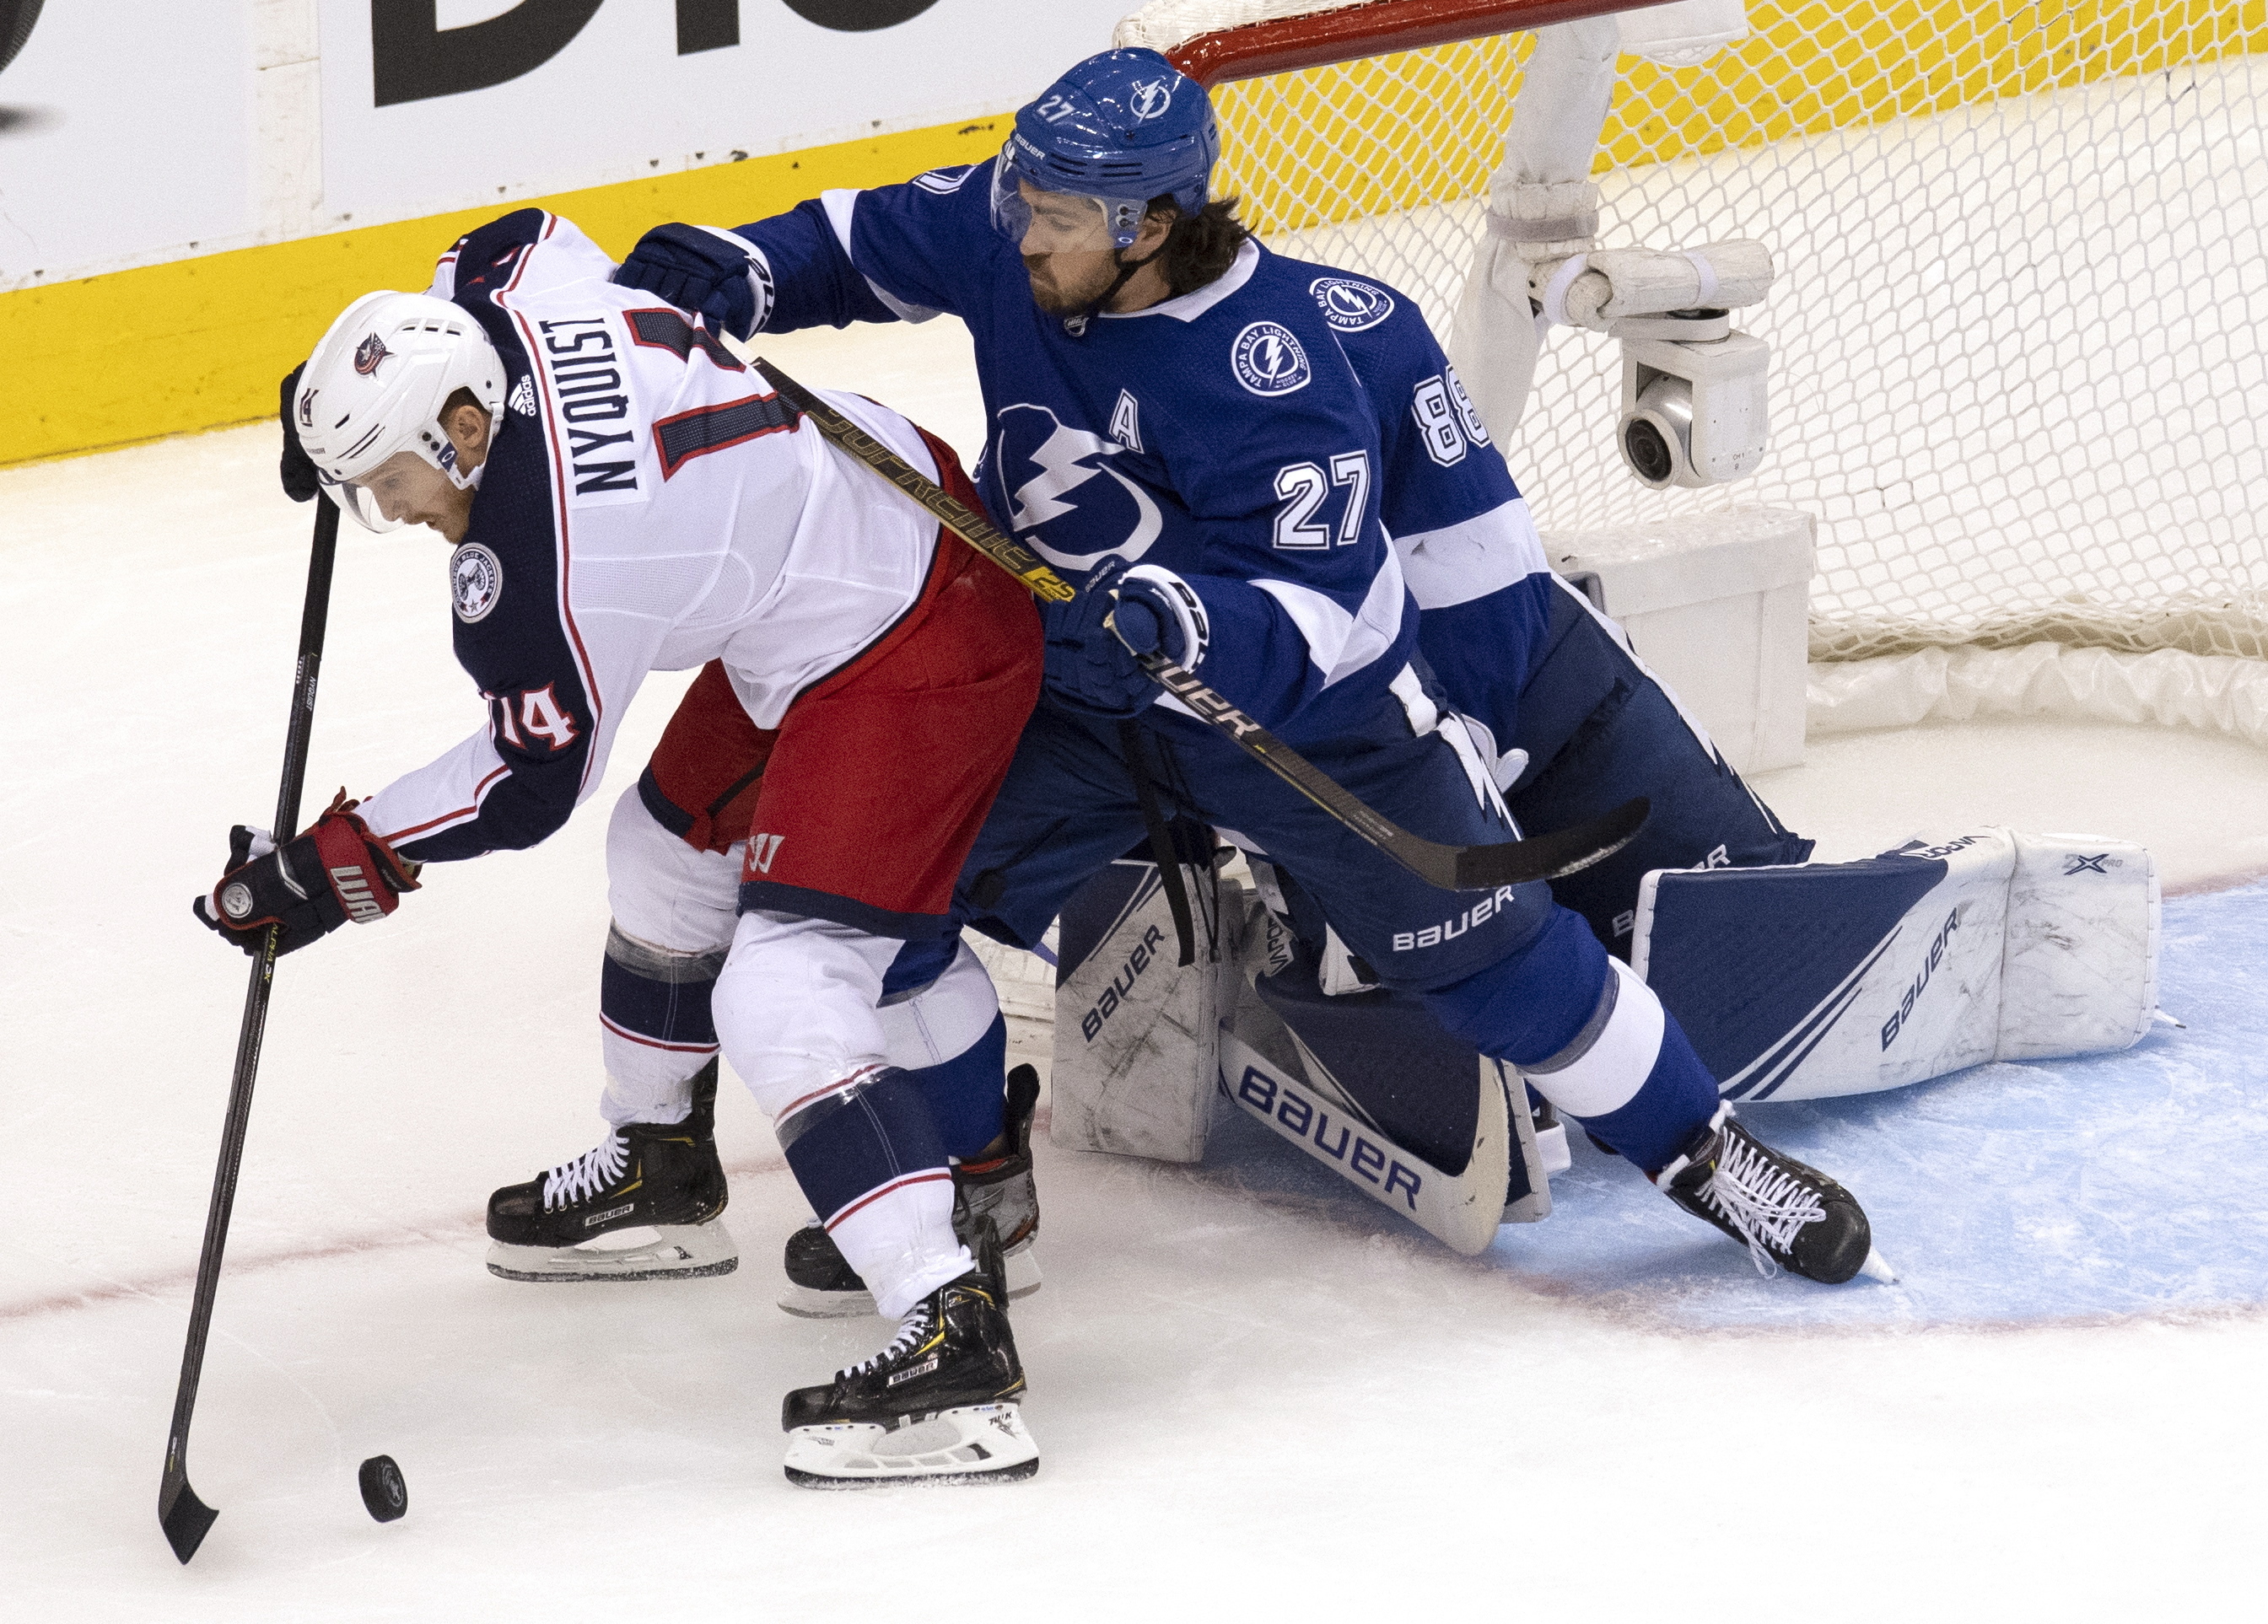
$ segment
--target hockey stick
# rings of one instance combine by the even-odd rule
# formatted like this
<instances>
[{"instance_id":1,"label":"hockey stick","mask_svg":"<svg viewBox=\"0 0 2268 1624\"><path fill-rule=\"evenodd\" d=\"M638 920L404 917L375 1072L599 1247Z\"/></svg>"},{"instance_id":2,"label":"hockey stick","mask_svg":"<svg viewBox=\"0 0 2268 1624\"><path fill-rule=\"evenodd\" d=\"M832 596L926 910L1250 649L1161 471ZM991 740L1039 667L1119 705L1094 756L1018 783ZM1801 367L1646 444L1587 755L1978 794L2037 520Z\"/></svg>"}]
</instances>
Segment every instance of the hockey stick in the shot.
<instances>
[{"instance_id":1,"label":"hockey stick","mask_svg":"<svg viewBox=\"0 0 2268 1624\"><path fill-rule=\"evenodd\" d=\"M1452 846L1425 839L1398 827L1360 800L1187 671L1158 653L1134 656L1145 672L1200 719L1214 726L1307 799L1420 878L1444 890L1484 889L1565 876L1602 860L1635 838L1649 814L1648 800L1639 797L1589 822L1544 835L1489 845ZM838 446L907 494L956 534L1049 601L1067 601L1075 592L1032 554L901 459L893 451L759 356L754 363L784 398Z\"/></svg>"},{"instance_id":2,"label":"hockey stick","mask_svg":"<svg viewBox=\"0 0 2268 1624\"><path fill-rule=\"evenodd\" d=\"M198 1499L187 1478L186 1451L244 1145L281 930L270 925L250 972L216 1176L212 1188L161 1484L158 1510L161 1526L180 1563L189 1562L218 1513ZM292 702L274 831L280 841L296 829L326 627L340 513L335 503L319 498L307 577Z\"/></svg>"}]
</instances>

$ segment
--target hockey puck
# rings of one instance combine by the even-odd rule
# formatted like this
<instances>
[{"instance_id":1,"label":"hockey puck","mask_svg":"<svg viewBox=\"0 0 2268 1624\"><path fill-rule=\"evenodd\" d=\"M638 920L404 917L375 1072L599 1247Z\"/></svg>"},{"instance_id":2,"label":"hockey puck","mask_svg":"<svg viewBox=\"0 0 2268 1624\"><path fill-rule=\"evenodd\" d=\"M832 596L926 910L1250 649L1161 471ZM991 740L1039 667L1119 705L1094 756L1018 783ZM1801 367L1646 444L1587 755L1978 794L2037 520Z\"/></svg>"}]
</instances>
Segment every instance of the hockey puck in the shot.
<instances>
[{"instance_id":1,"label":"hockey puck","mask_svg":"<svg viewBox=\"0 0 2268 1624\"><path fill-rule=\"evenodd\" d=\"M380 1454L364 1460L359 1467L358 1482L363 1501L372 1517L381 1524L398 1519L407 1514L407 1486L396 1462L389 1456Z\"/></svg>"}]
</instances>

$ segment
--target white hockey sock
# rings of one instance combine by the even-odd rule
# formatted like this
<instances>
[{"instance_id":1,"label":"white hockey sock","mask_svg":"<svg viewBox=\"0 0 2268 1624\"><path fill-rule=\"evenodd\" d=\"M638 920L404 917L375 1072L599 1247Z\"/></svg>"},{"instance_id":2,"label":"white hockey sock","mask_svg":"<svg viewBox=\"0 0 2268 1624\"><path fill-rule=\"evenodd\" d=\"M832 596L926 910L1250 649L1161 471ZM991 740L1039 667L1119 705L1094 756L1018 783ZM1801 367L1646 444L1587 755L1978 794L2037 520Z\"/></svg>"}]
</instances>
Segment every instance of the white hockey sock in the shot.
<instances>
[{"instance_id":1,"label":"white hockey sock","mask_svg":"<svg viewBox=\"0 0 2268 1624\"><path fill-rule=\"evenodd\" d=\"M829 1231L840 1252L872 1291L879 1312L887 1319L900 1319L923 1297L975 1267L975 1260L952 1229L953 1185L949 1179L929 1179L894 1188L858 1206L835 1223Z\"/></svg>"}]
</instances>

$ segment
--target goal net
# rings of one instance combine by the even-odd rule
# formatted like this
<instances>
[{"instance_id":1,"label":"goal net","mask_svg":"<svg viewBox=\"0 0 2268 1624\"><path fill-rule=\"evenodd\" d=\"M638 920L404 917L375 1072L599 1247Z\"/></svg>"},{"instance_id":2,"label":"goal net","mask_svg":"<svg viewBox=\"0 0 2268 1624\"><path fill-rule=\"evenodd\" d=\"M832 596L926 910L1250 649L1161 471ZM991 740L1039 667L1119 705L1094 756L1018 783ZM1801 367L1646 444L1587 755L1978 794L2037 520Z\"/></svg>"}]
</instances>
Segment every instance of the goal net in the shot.
<instances>
[{"instance_id":1,"label":"goal net","mask_svg":"<svg viewBox=\"0 0 2268 1624\"><path fill-rule=\"evenodd\" d=\"M1751 237L1771 247L1779 280L1737 323L1772 346L1771 445L1757 474L1709 490L1647 489L1617 454L1618 344L1594 332L1553 329L1509 460L1544 530L1565 533L1731 505L1795 507L1820 521L1811 656L1839 661L1935 645L2034 643L2268 658L2268 472L2263 452L2267 162L2268 11L2257 0L1751 0L1749 37L1688 68L1623 58L1593 178L1602 190L1600 246L1671 248ZM1558 0L1157 0L1121 24L1118 42L1156 46L1211 86L1225 129L1222 179L1270 246L1374 275L1416 298L1446 341L1536 26L1618 7Z\"/></svg>"}]
</instances>

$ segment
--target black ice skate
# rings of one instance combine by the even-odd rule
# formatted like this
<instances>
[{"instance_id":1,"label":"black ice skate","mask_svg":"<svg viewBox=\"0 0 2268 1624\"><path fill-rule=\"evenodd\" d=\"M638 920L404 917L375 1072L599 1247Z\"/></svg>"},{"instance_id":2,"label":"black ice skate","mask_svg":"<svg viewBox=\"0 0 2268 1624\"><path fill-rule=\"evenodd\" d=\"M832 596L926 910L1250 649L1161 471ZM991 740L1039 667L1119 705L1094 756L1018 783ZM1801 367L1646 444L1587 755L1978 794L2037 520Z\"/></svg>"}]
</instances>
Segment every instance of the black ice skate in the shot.
<instances>
[{"instance_id":1,"label":"black ice skate","mask_svg":"<svg viewBox=\"0 0 2268 1624\"><path fill-rule=\"evenodd\" d=\"M1039 1290L1042 1280L1035 1244L1040 1219L1029 1143L1039 1090L1036 1070L1020 1064L1007 1074L1003 1133L984 1156L954 1167L955 1231L976 1256L986 1219L1002 1247L1007 1297L1019 1300ZM789 1285L777 1300L784 1311L805 1318L845 1317L875 1312L873 1297L816 1219L788 1237L783 1260Z\"/></svg>"},{"instance_id":2,"label":"black ice skate","mask_svg":"<svg viewBox=\"0 0 2268 1624\"><path fill-rule=\"evenodd\" d=\"M896 1335L876 1356L842 1371L827 1385L793 1390L783 1400L783 1429L790 1433L784 1475L807 1488L845 1488L906 1481L937 1483L1000 1482L1030 1477L1039 1469L1038 1449L1022 1422L1017 1399L1027 1386L1006 1313L998 1294L998 1249L988 1246L980 1266L926 1296L903 1318Z\"/></svg>"},{"instance_id":3,"label":"black ice skate","mask_svg":"<svg viewBox=\"0 0 2268 1624\"><path fill-rule=\"evenodd\" d=\"M1696 1132L1681 1154L1653 1178L1675 1203L1748 1246L1760 1273L1770 1275L1782 1268L1822 1283L1844 1283L1862 1271L1886 1282L1896 1277L1872 1247L1870 1225L1855 1198L1834 1179L1761 1143L1732 1117L1729 1105L1722 1105L1706 1126Z\"/></svg>"},{"instance_id":4,"label":"black ice skate","mask_svg":"<svg viewBox=\"0 0 2268 1624\"><path fill-rule=\"evenodd\" d=\"M596 1148L526 1182L495 1191L488 1205L489 1270L504 1279L524 1282L674 1279L728 1275L737 1267L737 1248L721 1220L728 1193L712 1137L718 1067L713 1058L694 1079L692 1112L677 1125L634 1123L617 1128ZM601 1238L622 1231L652 1230L653 1238L607 1246Z\"/></svg>"}]
</instances>

